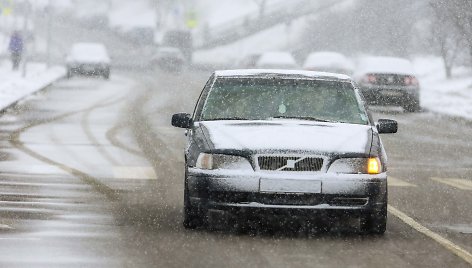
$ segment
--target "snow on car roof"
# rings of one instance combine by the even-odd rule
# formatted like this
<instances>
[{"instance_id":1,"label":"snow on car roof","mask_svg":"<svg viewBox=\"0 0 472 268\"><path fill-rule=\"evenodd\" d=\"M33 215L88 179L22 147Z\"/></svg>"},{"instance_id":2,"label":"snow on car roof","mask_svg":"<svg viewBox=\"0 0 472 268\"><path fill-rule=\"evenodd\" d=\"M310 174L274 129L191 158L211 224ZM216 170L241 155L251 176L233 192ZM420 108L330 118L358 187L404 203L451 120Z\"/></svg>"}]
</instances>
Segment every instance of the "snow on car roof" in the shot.
<instances>
[{"instance_id":1,"label":"snow on car roof","mask_svg":"<svg viewBox=\"0 0 472 268\"><path fill-rule=\"evenodd\" d=\"M358 67L356 72L357 74L376 73L390 73L399 74L414 75L415 73L414 68L412 64L409 60L401 58L391 57L368 57L360 59Z\"/></svg>"},{"instance_id":2,"label":"snow on car roof","mask_svg":"<svg viewBox=\"0 0 472 268\"><path fill-rule=\"evenodd\" d=\"M215 71L215 76L220 77L245 77L252 76L257 77L271 75L277 75L291 77L300 77L300 76L308 78L321 78L326 79L347 80L351 80L350 76L339 74L330 73L324 72L320 72L297 70L291 70L257 69L241 69L237 70L223 70Z\"/></svg>"},{"instance_id":3,"label":"snow on car roof","mask_svg":"<svg viewBox=\"0 0 472 268\"><path fill-rule=\"evenodd\" d=\"M103 44L99 43L76 43L72 46L71 53L78 56L84 54L99 56L107 56L108 54L106 48Z\"/></svg>"},{"instance_id":4,"label":"snow on car roof","mask_svg":"<svg viewBox=\"0 0 472 268\"><path fill-rule=\"evenodd\" d=\"M348 58L343 55L339 53L335 52L321 51L323 52L315 52L310 54L307 58L304 64L304 68L313 67L338 67L348 69L353 69L352 64Z\"/></svg>"}]
</instances>

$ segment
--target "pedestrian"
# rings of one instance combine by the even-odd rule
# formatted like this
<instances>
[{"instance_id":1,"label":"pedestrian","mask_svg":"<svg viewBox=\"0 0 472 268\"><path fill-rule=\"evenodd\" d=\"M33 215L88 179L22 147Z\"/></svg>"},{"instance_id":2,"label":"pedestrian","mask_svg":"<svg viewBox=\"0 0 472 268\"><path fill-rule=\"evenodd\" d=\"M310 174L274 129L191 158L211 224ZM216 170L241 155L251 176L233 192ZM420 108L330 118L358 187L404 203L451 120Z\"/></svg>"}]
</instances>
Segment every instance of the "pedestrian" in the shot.
<instances>
[{"instance_id":1,"label":"pedestrian","mask_svg":"<svg viewBox=\"0 0 472 268\"><path fill-rule=\"evenodd\" d=\"M13 70L18 70L19 66L21 60L24 47L24 43L23 39L21 35L18 31L16 31L12 34L9 45L9 50L11 54L11 58L12 62Z\"/></svg>"}]
</instances>

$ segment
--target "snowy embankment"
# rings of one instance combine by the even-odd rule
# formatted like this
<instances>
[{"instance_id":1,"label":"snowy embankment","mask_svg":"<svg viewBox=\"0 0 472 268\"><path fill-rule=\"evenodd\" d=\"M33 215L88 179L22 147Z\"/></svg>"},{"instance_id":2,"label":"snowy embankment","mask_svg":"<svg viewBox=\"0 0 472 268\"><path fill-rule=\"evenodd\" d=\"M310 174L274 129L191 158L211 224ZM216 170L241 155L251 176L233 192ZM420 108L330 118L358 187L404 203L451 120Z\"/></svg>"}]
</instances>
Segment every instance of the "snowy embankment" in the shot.
<instances>
[{"instance_id":1,"label":"snowy embankment","mask_svg":"<svg viewBox=\"0 0 472 268\"><path fill-rule=\"evenodd\" d=\"M464 67L458 67L453 70L453 77L450 79L446 79L442 62L440 58L436 57L420 57L413 60L414 65L421 85L421 101L422 105L426 110L434 112L468 119L472 121L472 69Z\"/></svg>"},{"instance_id":2,"label":"snowy embankment","mask_svg":"<svg viewBox=\"0 0 472 268\"><path fill-rule=\"evenodd\" d=\"M48 69L45 64L39 63L29 63L26 70L26 74L25 78L21 69L18 71L12 71L10 63L7 61L0 62L0 111L8 107L22 99L48 86L65 75L65 68L57 66Z\"/></svg>"}]
</instances>

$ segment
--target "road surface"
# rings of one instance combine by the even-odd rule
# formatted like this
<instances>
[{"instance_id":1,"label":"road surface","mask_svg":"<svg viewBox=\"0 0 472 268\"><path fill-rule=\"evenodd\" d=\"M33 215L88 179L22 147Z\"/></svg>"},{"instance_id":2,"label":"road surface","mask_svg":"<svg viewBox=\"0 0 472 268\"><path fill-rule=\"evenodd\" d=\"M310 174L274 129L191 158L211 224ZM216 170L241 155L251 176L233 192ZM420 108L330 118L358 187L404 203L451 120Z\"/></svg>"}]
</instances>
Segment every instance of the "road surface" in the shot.
<instances>
[{"instance_id":1,"label":"road surface","mask_svg":"<svg viewBox=\"0 0 472 268\"><path fill-rule=\"evenodd\" d=\"M183 131L170 127L170 116L176 112L192 112L195 101L210 72L188 70L179 75L150 70L146 72L114 72L110 81L81 77L60 81L44 91L21 102L0 117L1 148L0 153L0 267L58 266L77 267L367 267L471 267L472 242L472 123L427 112L408 114L396 110L376 111L375 118L392 118L399 121L399 134L382 136L389 156L389 218L385 236L364 236L358 233L353 223L344 223L328 232L287 224L269 229L256 227L249 233L238 233L231 229L203 230L185 230L182 226L183 184L183 151L185 143Z\"/></svg>"}]
</instances>

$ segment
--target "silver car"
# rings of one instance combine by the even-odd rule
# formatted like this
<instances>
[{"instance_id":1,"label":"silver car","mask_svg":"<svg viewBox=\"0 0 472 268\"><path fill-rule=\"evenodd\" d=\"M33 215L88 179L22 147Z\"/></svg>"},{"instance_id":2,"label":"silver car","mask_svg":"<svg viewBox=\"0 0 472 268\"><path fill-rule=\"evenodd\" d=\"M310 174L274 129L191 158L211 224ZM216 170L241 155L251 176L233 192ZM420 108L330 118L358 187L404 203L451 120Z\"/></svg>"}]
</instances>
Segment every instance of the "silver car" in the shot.
<instances>
[{"instance_id":1,"label":"silver car","mask_svg":"<svg viewBox=\"0 0 472 268\"><path fill-rule=\"evenodd\" d=\"M384 233L386 229L387 213L387 158L379 134L397 132L397 122L385 119L374 123L366 110L358 90L348 76L304 71L252 70L217 71L210 78L203 90L192 115L183 113L174 115L172 119L173 126L187 129L188 146L185 151L184 227L195 228L205 224L209 211L234 215L275 215L317 217L342 214L360 218L365 232Z\"/></svg>"}]
</instances>

